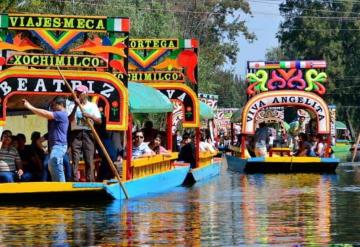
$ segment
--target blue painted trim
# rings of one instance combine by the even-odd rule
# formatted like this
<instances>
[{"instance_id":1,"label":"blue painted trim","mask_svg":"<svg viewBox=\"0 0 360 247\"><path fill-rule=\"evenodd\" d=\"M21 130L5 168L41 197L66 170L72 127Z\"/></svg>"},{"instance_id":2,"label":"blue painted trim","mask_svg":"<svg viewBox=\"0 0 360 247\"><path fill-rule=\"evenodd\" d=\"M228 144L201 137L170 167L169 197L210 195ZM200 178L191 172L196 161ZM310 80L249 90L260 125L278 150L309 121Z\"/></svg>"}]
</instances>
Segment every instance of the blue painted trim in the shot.
<instances>
[{"instance_id":1,"label":"blue painted trim","mask_svg":"<svg viewBox=\"0 0 360 247\"><path fill-rule=\"evenodd\" d=\"M104 188L104 184L99 182L74 182L72 185L73 188Z\"/></svg>"},{"instance_id":2,"label":"blue painted trim","mask_svg":"<svg viewBox=\"0 0 360 247\"><path fill-rule=\"evenodd\" d=\"M321 162L324 163L339 163L340 161L340 159L336 158L321 158Z\"/></svg>"},{"instance_id":3,"label":"blue painted trim","mask_svg":"<svg viewBox=\"0 0 360 247\"><path fill-rule=\"evenodd\" d=\"M193 175L196 182L198 182L212 177L217 176L221 173L220 172L221 163L212 163L206 166L194 169L191 170L192 175Z\"/></svg>"},{"instance_id":4,"label":"blue painted trim","mask_svg":"<svg viewBox=\"0 0 360 247\"><path fill-rule=\"evenodd\" d=\"M250 158L246 161L251 162L265 162L265 157L253 157L251 158Z\"/></svg>"}]
</instances>

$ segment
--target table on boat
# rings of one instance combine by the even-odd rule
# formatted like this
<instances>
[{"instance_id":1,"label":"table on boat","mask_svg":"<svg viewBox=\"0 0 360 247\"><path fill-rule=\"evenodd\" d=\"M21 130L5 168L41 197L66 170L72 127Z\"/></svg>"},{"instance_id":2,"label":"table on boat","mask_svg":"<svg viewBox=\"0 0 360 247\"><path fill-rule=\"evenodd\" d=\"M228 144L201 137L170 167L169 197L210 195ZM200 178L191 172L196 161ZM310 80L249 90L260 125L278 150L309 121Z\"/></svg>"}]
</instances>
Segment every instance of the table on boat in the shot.
<instances>
[{"instance_id":1,"label":"table on boat","mask_svg":"<svg viewBox=\"0 0 360 247\"><path fill-rule=\"evenodd\" d=\"M280 154L280 156L284 156L285 155L290 156L290 149L287 147L274 147L276 148L271 148L269 151L269 157L272 157L274 153Z\"/></svg>"}]
</instances>

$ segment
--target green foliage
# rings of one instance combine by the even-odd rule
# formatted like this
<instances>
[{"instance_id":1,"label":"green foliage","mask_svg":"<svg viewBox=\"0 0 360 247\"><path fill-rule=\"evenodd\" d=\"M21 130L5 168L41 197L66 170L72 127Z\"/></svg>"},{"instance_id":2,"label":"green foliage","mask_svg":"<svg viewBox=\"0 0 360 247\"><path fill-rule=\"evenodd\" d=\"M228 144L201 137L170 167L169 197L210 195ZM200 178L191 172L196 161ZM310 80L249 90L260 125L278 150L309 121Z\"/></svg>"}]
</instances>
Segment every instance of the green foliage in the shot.
<instances>
[{"instance_id":1,"label":"green foliage","mask_svg":"<svg viewBox=\"0 0 360 247\"><path fill-rule=\"evenodd\" d=\"M360 6L357 1L316 0L310 1L300 0L288 0L280 5L280 11L285 20L281 24L278 36L283 54L290 59L323 59L327 61L328 65L327 72L329 76L329 82L326 86L328 90L326 97L329 103L337 104L339 120L346 120L358 130L360 126L358 119L360 112L358 105L360 82L360 78L358 74L358 69L360 65L360 44L358 41L360 37L360 20L358 17Z\"/></svg>"},{"instance_id":2,"label":"green foliage","mask_svg":"<svg viewBox=\"0 0 360 247\"><path fill-rule=\"evenodd\" d=\"M285 55L283 50L279 47L274 47L267 50L265 55L266 61L278 61L285 60L288 58Z\"/></svg>"},{"instance_id":3,"label":"green foliage","mask_svg":"<svg viewBox=\"0 0 360 247\"><path fill-rule=\"evenodd\" d=\"M247 0L224 0L220 1L216 0L201 1L197 0L187 1L153 0L80 0L73 1L69 0L50 0L46 1L36 0L5 0L0 3L1 10L8 12L29 12L33 13L87 15L126 16L131 18L131 37L142 38L194 38L200 40L199 57L199 91L205 93L217 93L220 97L220 107L223 102L224 106L237 107L242 98L241 94L244 90L240 86L233 72L224 71L224 64L229 61L234 65L239 48L237 37L242 34L247 40L251 41L255 39L255 35L248 30L240 15L245 14L251 14L250 7Z\"/></svg>"}]
</instances>

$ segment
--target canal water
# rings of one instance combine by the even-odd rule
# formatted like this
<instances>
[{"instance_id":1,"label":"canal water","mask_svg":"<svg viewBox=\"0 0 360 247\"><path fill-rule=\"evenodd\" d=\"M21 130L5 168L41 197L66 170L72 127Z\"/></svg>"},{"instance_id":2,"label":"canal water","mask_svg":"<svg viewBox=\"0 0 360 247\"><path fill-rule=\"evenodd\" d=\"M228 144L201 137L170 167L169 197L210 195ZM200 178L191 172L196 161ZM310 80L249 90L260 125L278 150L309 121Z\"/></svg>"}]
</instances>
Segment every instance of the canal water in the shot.
<instances>
[{"instance_id":1,"label":"canal water","mask_svg":"<svg viewBox=\"0 0 360 247\"><path fill-rule=\"evenodd\" d=\"M200 246L282 245L288 246L301 245L360 244L360 163L343 163L334 175L299 174L243 175L227 171L224 165L220 176L189 188L177 188L167 193L153 195L143 198L121 201L90 203L86 204L73 202L31 204L19 203L15 205L0 204L0 246L112 246L133 245Z\"/></svg>"}]
</instances>

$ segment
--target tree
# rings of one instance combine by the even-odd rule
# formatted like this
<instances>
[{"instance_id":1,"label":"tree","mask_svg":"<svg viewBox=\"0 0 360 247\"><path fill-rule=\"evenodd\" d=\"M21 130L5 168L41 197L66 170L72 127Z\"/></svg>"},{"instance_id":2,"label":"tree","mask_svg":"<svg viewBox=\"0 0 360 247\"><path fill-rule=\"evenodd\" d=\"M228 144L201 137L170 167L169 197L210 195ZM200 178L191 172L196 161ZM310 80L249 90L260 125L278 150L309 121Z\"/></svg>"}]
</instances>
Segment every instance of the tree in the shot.
<instances>
[{"instance_id":1,"label":"tree","mask_svg":"<svg viewBox=\"0 0 360 247\"><path fill-rule=\"evenodd\" d=\"M360 45L358 41L360 38L360 34L359 30L360 24L359 14L360 6L356 1L318 0L309 1L301 0L288 0L280 5L280 12L284 18L277 36L281 44L281 48L287 58L294 59L322 59L326 60L328 65L327 72L330 78L327 87L327 93L326 98L328 102L336 104L338 109L338 118L342 119L346 119L358 129L360 126L357 116L360 114L359 107L352 107L358 105L358 99L360 94L357 90L360 86L360 77L357 75L360 64Z\"/></svg>"},{"instance_id":2,"label":"tree","mask_svg":"<svg viewBox=\"0 0 360 247\"><path fill-rule=\"evenodd\" d=\"M267 49L265 56L265 57L267 61L278 61L285 60L287 59L285 55L283 50L279 47L275 47Z\"/></svg>"}]
</instances>

